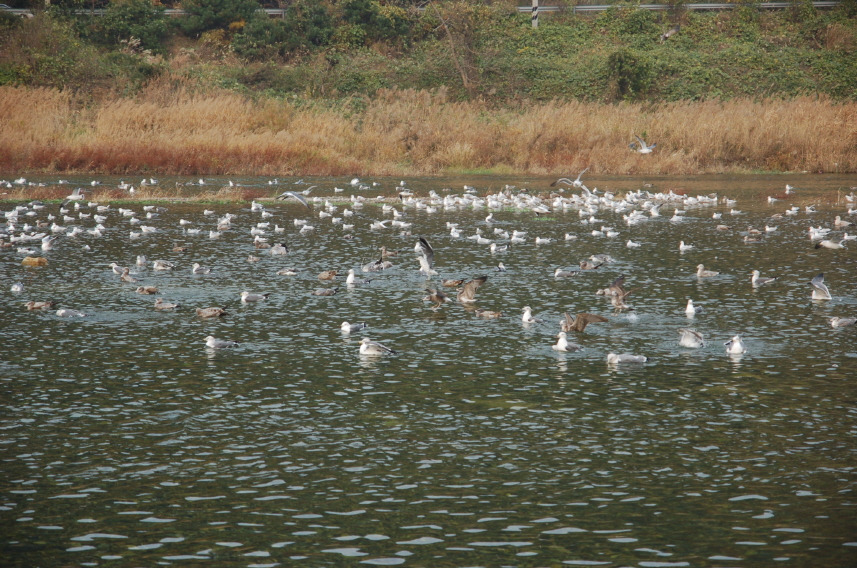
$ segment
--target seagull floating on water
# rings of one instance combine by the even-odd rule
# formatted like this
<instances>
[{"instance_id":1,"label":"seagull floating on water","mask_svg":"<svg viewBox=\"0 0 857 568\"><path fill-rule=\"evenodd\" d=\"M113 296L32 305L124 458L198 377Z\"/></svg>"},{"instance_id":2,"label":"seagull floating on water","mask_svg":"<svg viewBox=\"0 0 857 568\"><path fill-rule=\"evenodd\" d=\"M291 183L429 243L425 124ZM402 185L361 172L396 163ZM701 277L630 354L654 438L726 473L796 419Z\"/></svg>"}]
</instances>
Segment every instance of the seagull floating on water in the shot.
<instances>
[{"instance_id":1,"label":"seagull floating on water","mask_svg":"<svg viewBox=\"0 0 857 568\"><path fill-rule=\"evenodd\" d=\"M161 298L156 298L154 305L155 310L161 310L165 311L174 309L178 307L178 303L172 303L166 302Z\"/></svg>"},{"instance_id":2,"label":"seagull floating on water","mask_svg":"<svg viewBox=\"0 0 857 568\"><path fill-rule=\"evenodd\" d=\"M648 361L648 357L640 355L628 354L630 353L616 354L611 352L607 354L607 363L610 364L635 363L644 363Z\"/></svg>"},{"instance_id":3,"label":"seagull floating on water","mask_svg":"<svg viewBox=\"0 0 857 568\"><path fill-rule=\"evenodd\" d=\"M238 345L238 341L218 339L210 335L205 338L206 347L214 349L232 348Z\"/></svg>"},{"instance_id":4,"label":"seagull floating on water","mask_svg":"<svg viewBox=\"0 0 857 568\"><path fill-rule=\"evenodd\" d=\"M760 277L760 270L752 270L751 282L753 287L757 287L775 282L778 279L775 277Z\"/></svg>"},{"instance_id":5,"label":"seagull floating on water","mask_svg":"<svg viewBox=\"0 0 857 568\"><path fill-rule=\"evenodd\" d=\"M270 293L252 293L248 291L242 291L241 296L241 302L243 303L256 302L265 300L269 297Z\"/></svg>"},{"instance_id":6,"label":"seagull floating on water","mask_svg":"<svg viewBox=\"0 0 857 568\"><path fill-rule=\"evenodd\" d=\"M206 308L196 308L196 313L198 317L205 319L217 317L220 317L226 314L226 309L219 307L210 307Z\"/></svg>"},{"instance_id":7,"label":"seagull floating on water","mask_svg":"<svg viewBox=\"0 0 857 568\"><path fill-rule=\"evenodd\" d=\"M724 343L726 347L726 352L730 354L742 354L746 352L746 348L740 336L741 335L734 335L732 339Z\"/></svg>"},{"instance_id":8,"label":"seagull floating on water","mask_svg":"<svg viewBox=\"0 0 857 568\"><path fill-rule=\"evenodd\" d=\"M85 317L86 315L85 313L77 310L65 308L61 308L56 311L56 315L60 317Z\"/></svg>"},{"instance_id":9,"label":"seagull floating on water","mask_svg":"<svg viewBox=\"0 0 857 568\"><path fill-rule=\"evenodd\" d=\"M688 317L693 317L701 309L694 306L692 299L688 299L686 307L685 312Z\"/></svg>"},{"instance_id":10,"label":"seagull floating on water","mask_svg":"<svg viewBox=\"0 0 857 568\"><path fill-rule=\"evenodd\" d=\"M695 330L686 328L681 328L677 331L680 335L679 345L690 348L697 348L704 347L703 335Z\"/></svg>"},{"instance_id":11,"label":"seagull floating on water","mask_svg":"<svg viewBox=\"0 0 857 568\"><path fill-rule=\"evenodd\" d=\"M530 324L542 321L532 316L532 308L529 306L525 306L522 310L522 322L525 324Z\"/></svg>"},{"instance_id":12,"label":"seagull floating on water","mask_svg":"<svg viewBox=\"0 0 857 568\"><path fill-rule=\"evenodd\" d=\"M719 272L715 271L706 270L703 264L697 264L697 272L696 274L697 278L702 278L718 276Z\"/></svg>"},{"instance_id":13,"label":"seagull floating on water","mask_svg":"<svg viewBox=\"0 0 857 568\"><path fill-rule=\"evenodd\" d=\"M832 298L828 288L824 283L824 274L820 273L809 282L813 289L811 298L814 300L831 300Z\"/></svg>"},{"instance_id":14,"label":"seagull floating on water","mask_svg":"<svg viewBox=\"0 0 857 568\"><path fill-rule=\"evenodd\" d=\"M364 337L361 341L359 351L361 355L374 356L380 356L388 354L396 354L397 352L377 342L372 341L369 337Z\"/></svg>"},{"instance_id":15,"label":"seagull floating on water","mask_svg":"<svg viewBox=\"0 0 857 568\"><path fill-rule=\"evenodd\" d=\"M857 323L857 317L843 317L835 316L830 318L831 327L836 328L840 327L844 327L854 325Z\"/></svg>"},{"instance_id":16,"label":"seagull floating on water","mask_svg":"<svg viewBox=\"0 0 857 568\"><path fill-rule=\"evenodd\" d=\"M558 339L556 344L552 345L552 349L562 352L566 352L579 350L580 346L568 342L566 332L562 331L555 335Z\"/></svg>"},{"instance_id":17,"label":"seagull floating on water","mask_svg":"<svg viewBox=\"0 0 857 568\"><path fill-rule=\"evenodd\" d=\"M341 332L347 334L353 333L359 331L368 327L367 323L361 323L351 324L347 321L341 322L340 328Z\"/></svg>"}]
</instances>

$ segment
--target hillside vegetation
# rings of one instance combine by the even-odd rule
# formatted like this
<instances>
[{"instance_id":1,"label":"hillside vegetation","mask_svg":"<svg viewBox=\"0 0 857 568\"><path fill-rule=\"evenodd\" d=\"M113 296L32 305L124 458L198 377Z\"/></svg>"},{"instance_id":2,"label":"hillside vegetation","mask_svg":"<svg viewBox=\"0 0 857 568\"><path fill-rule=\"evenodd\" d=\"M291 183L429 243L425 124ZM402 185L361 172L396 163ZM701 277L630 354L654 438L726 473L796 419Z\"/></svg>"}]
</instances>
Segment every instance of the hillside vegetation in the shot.
<instances>
[{"instance_id":1,"label":"hillside vegetation","mask_svg":"<svg viewBox=\"0 0 857 568\"><path fill-rule=\"evenodd\" d=\"M240 168L271 174L387 173L391 174L478 171L551 173L588 165L604 173L688 173L755 170L857 171L857 1L849 0L830 10L816 10L806 1L783 11L762 11L747 5L723 12L689 12L678 3L668 12L645 11L624 2L601 14L543 13L538 30L509 2L428 2L422 12L409 0L293 1L282 19L266 17L254 0L184 0L185 18L170 18L148 0L110 2L104 17L80 16L73 1L39 12L31 19L0 17L0 134L7 151L0 154L3 171L26 169L107 172L231 173ZM658 142L658 151L643 162L626 148L636 132Z\"/></svg>"}]
</instances>

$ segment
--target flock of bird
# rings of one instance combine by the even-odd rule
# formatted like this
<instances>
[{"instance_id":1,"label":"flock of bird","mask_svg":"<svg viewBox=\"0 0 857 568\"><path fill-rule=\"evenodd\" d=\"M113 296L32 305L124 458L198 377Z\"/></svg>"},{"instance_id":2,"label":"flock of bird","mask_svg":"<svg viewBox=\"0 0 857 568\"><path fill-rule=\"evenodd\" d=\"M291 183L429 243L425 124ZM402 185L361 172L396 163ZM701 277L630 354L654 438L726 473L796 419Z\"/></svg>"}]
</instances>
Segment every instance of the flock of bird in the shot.
<instances>
[{"instance_id":1,"label":"flock of bird","mask_svg":"<svg viewBox=\"0 0 857 568\"><path fill-rule=\"evenodd\" d=\"M592 227L591 234L618 237L618 231L601 225L596 215L607 210L621 217L629 227L659 216L661 209L673 207L673 219L680 218L688 207L727 204L736 215L735 202L712 195L691 197L670 192L653 192L645 188L620 195L590 189L581 181L588 168L574 178L560 178L551 185L560 189L544 197L508 186L499 192L481 196L470 186L460 193L430 191L427 197L418 197L401 182L396 188L396 200L378 200L381 213L392 218L370 220L368 230L398 230L401 234L413 235L412 222L407 220L406 210L438 211L487 208L492 211L510 207L540 216L559 211L577 211L583 224ZM58 239L72 240L81 233L102 238L108 218L127 223L129 241L140 239L144 233L158 232L157 220L166 209L148 204L140 211L87 201L85 189L76 188L55 211L49 204L33 201L4 212L5 226L0 227L0 249L10 249L29 258L37 255L36 244L43 252L53 249ZM441 279L435 266L435 250L426 237L416 236L414 248L416 270L426 281L424 301L431 303L430 310L438 310L451 301L474 307L479 289L490 279L486 274L467 279ZM281 192L276 198L297 200L314 219L293 219L298 234L312 233L315 222L328 222L341 227L345 239L354 234L354 213L362 209L368 198L351 194L345 206L332 203L328 198L309 195L312 189ZM254 252L247 261L259 261L258 254L287 257L289 253L284 227L270 225L273 214L261 202L253 201L249 209L260 218L250 230ZM464 237L458 223L447 222L451 237L471 239L496 254L528 239L526 232L496 228L488 235L479 227L473 235ZM607 322L609 318L591 313L564 314L552 348L562 353L581 349L569 340L570 334L583 334L588 325ZM846 231L853 223L836 215L833 228L811 227L809 236L816 248L841 249L854 237L845 233L837 240L830 237L833 230ZM625 289L625 275L621 275L597 293L608 297L617 312L633 309L626 301L637 289ZM573 278L613 261L608 255L595 255L580 262L577 270L554 269L554 279ZM215 211L205 209L202 217L211 220L207 238L214 240L233 228L234 214L216 215ZM364 274L392 269L392 259L400 253L381 246L377 258L359 267ZM361 355L372 357L395 354L395 350L364 336L358 348ZM693 328L679 328L679 346L695 349L706 345L703 335ZM821 273L810 281L812 300L833 299ZM646 363L647 356L612 352L606 356L609 364ZM136 265L158 271L176 270L176 264L162 260L151 261L138 255ZM130 267L113 262L108 267L122 282L138 283ZM216 318L228 313L223 306L195 307L198 318ZM742 355L747 349L739 333L724 344L726 353ZM237 341L206 336L206 348L223 349L238 346ZM753 270L749 278L753 288L775 284L777 277L763 277L759 270ZM244 304L265 301L270 294L244 290L239 301ZM180 220L183 234L205 236L198 221ZM25 302L27 310L44 310L58 307L52 300ZM366 323L340 323L343 335L366 330ZM857 318L836 316L829 320L832 327L855 325ZM698 263L696 277L702 279L717 277L719 273ZM473 309L474 315L491 320L504 316L500 311ZM523 306L521 320L525 324L539 323L530 306ZM86 317L84 312L62 307L55 312L58 317ZM154 310L173 310L179 306L160 297L155 300ZM345 285L354 286L368 282L349 269ZM749 228L745 240L776 231L770 224L763 231ZM137 294L158 295L157 286L138 285ZM318 275L319 281L335 281L339 271L324 271ZM337 293L336 287L314 289L314 296L331 296ZM210 274L210 268L193 263L191 274ZM653 147L639 138L635 149L648 154ZM689 298L685 311L691 318L698 310ZM693 250L694 245L679 241L679 254ZM772 219L797 214L799 208L793 207ZM23 293L24 287L19 281L11 286L11 292ZM283 268L278 275L296 275L297 269ZM548 245L551 239L536 237L531 242ZM350 185L363 189L368 188L356 179ZM627 248L638 248L640 244L628 239ZM565 240L575 240L578 236L566 232ZM484 219L490 227L493 211ZM857 199L853 193L847 197L849 204ZM857 211L849 207L845 214L854 215ZM502 261L495 270L506 271ZM719 231L730 228L719 224ZM786 185L786 194L794 190Z\"/></svg>"}]
</instances>

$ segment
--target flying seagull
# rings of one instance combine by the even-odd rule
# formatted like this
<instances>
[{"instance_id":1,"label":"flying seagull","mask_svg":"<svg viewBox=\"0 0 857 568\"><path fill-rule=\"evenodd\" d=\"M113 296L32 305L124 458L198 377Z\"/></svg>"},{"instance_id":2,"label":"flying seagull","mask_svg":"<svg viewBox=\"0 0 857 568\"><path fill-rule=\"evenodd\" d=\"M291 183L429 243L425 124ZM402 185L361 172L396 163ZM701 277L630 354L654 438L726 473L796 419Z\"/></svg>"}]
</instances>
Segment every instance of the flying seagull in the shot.
<instances>
[{"instance_id":1,"label":"flying seagull","mask_svg":"<svg viewBox=\"0 0 857 568\"><path fill-rule=\"evenodd\" d=\"M650 154L656 146L655 144L648 145L642 138L635 134L636 142L633 142L629 145L631 149L633 149L642 154Z\"/></svg>"},{"instance_id":2,"label":"flying seagull","mask_svg":"<svg viewBox=\"0 0 857 568\"><path fill-rule=\"evenodd\" d=\"M438 274L433 268L434 251L428 242L424 237L420 237L414 249L419 252L418 260L420 264L420 269L419 271L427 276L436 275Z\"/></svg>"},{"instance_id":3,"label":"flying seagull","mask_svg":"<svg viewBox=\"0 0 857 568\"><path fill-rule=\"evenodd\" d=\"M291 197L297 200L310 210L310 207L305 197L299 193L291 191L286 191L275 198L278 200L284 200Z\"/></svg>"},{"instance_id":4,"label":"flying seagull","mask_svg":"<svg viewBox=\"0 0 857 568\"><path fill-rule=\"evenodd\" d=\"M573 317L567 312L564 313L564 320L560 321L562 332L583 332L589 323L606 322L610 320L602 316L588 313L579 313Z\"/></svg>"},{"instance_id":5,"label":"flying seagull","mask_svg":"<svg viewBox=\"0 0 857 568\"><path fill-rule=\"evenodd\" d=\"M458 291L457 298L460 303L474 303L476 290L487 281L488 277L484 275L473 279L464 284Z\"/></svg>"},{"instance_id":6,"label":"flying seagull","mask_svg":"<svg viewBox=\"0 0 857 568\"><path fill-rule=\"evenodd\" d=\"M571 180L570 178L560 178L549 185L553 187L561 183L567 185L577 188L584 188L588 190L581 180L582 175L588 171L589 167L588 167L579 174L575 180Z\"/></svg>"}]
</instances>

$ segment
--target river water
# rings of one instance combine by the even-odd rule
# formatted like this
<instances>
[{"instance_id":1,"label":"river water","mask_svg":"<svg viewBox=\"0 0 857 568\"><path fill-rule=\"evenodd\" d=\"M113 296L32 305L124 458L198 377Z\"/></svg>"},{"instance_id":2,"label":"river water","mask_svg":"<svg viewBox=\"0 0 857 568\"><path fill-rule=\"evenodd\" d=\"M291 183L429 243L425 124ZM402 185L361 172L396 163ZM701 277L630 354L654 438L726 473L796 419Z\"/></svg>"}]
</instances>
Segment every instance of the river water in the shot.
<instances>
[{"instance_id":1,"label":"river water","mask_svg":"<svg viewBox=\"0 0 857 568\"><path fill-rule=\"evenodd\" d=\"M808 227L833 227L834 215L847 215L853 177L755 177L651 179L651 190L734 198L736 203L661 206L661 216L628 227L620 213L604 208L582 215L574 207L540 216L516 207L480 208L420 209L393 204L409 227L369 228L377 220L394 218L373 197L395 195L393 180L381 180L381 188L355 189L342 179L284 180L270 191L306 189L339 205L331 218L319 218L323 199L307 210L295 200L263 203L268 219L245 203L163 203L159 217L146 219L142 204L123 204L156 231L131 239L135 226L114 205L105 214L103 237L91 235L92 217L59 224L85 229L75 237L61 236L47 252L35 243L0 250L0 382L0 557L4 566L348 566L857 566L857 327L831 328L830 316L857 316L857 242L840 250L814 249ZM482 319L455 301L432 311L413 248L418 235L432 243L439 278L489 277L477 293L477 308L502 312L500 319ZM408 181L417 196L461 194L465 182L483 196L509 184L541 194L551 180L471 178ZM552 350L563 311L596 313L609 319L568 337L583 349L566 353ZM481 229L485 238L505 245L494 229L527 231L525 241L500 254L468 238ZM618 311L596 291L624 273L630 309ZM554 269L572 270L593 254L609 254L615 261L574 278L554 279ZM287 257L254 247L251 227L270 221L264 237L290 246ZM87 316L66 319L50 311L27 311L22 303L52 299ZM359 267L376 258L380 247L400 251L389 270L365 275ZM587 183L612 192L640 189L642 180L605 178ZM399 353L379 358L358 354L363 336L381 342ZM811 301L809 279L823 272L833 300ZM30 246L49 261L47 267L23 268L17 247ZM678 328L701 331L707 344L698 350L680 347ZM607 352L647 355L646 364L607 365ZM368 201L342 222L356 225L350 232L334 223L357 193ZM59 214L58 202L27 218L22 210L16 227ZM195 307L226 306L228 315L211 320L197 318ZM748 352L727 356L723 342L740 333ZM744 242L748 227L778 226L758 242ZM241 342L232 349L208 349L207 335ZM779 280L757 289L749 284L752 269ZM343 278L350 267L372 282L348 288ZM208 236L225 213L236 215L218 240ZM349 336L340 332L340 322L367 322L369 328ZM264 302L241 304L243 290L271 294ZM128 266L137 283L124 283L108 265ZM155 297L181 304L176 311L154 311ZM523 324L520 309L527 304L541 322ZM158 258L176 263L173 271L152 270ZM684 313L688 298L703 310L691 319ZM316 278L323 269L340 271L333 283ZM591 235L604 224L617 230L617 237ZM194 261L212 268L210 275L191 274ZM293 220L304 219L316 229L302 235ZM140 284L159 288L156 296L135 293ZM698 263L720 275L697 279ZM314 289L339 287L335 296L314 296ZM295 277L276 274L284 266L299 269ZM799 214L771 219L794 204ZM462 236L451 237L447 222L457 223ZM263 187L267 180L247 179L239 182ZM146 267L135 266L136 255L147 255ZM680 239L695 248L679 253ZM800 188L785 196L786 182Z\"/></svg>"}]
</instances>

